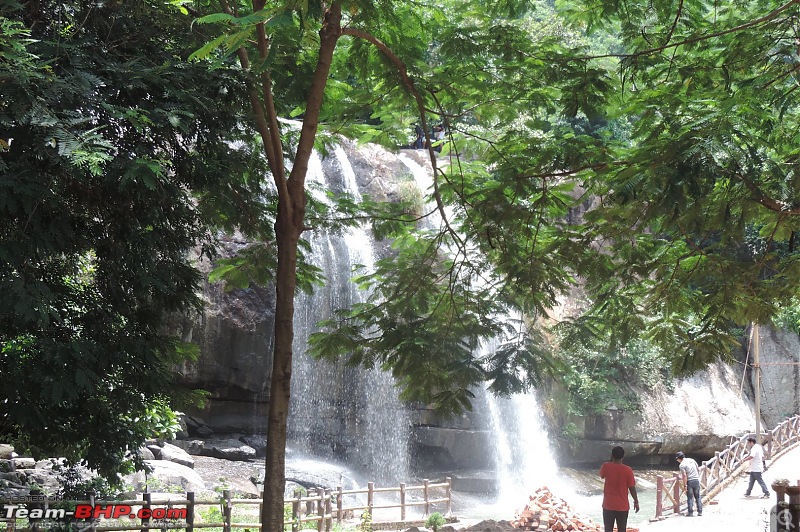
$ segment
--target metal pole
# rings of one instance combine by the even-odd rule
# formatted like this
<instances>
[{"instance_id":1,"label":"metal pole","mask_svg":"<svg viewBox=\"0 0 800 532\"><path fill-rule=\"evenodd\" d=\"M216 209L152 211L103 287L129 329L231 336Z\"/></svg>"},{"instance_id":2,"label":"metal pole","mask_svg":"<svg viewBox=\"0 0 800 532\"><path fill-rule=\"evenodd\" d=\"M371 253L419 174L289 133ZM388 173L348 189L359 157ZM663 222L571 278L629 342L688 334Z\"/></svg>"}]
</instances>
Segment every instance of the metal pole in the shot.
<instances>
[{"instance_id":1,"label":"metal pole","mask_svg":"<svg viewBox=\"0 0 800 532\"><path fill-rule=\"evenodd\" d=\"M758 323L753 325L754 330L753 334L754 346L754 378L755 408L755 431L756 443L761 444L760 411L760 342L759 327Z\"/></svg>"}]
</instances>

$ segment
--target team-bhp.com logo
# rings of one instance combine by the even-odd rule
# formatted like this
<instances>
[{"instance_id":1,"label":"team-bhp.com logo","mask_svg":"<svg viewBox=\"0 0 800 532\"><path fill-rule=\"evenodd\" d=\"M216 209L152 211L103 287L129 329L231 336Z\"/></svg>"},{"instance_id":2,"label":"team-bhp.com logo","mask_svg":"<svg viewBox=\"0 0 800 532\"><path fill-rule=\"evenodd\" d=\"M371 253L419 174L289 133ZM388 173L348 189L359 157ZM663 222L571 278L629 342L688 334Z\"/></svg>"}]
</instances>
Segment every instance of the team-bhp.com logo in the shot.
<instances>
[{"instance_id":1,"label":"team-bhp.com logo","mask_svg":"<svg viewBox=\"0 0 800 532\"><path fill-rule=\"evenodd\" d=\"M3 505L3 517L7 519L36 519L55 520L78 519L120 519L126 517L130 519L179 520L186 520L187 514L187 508L163 508L157 507L153 508L137 507L125 504L113 505L100 505L78 504L74 510L69 510L58 508L29 508L13 504L11 505Z\"/></svg>"}]
</instances>

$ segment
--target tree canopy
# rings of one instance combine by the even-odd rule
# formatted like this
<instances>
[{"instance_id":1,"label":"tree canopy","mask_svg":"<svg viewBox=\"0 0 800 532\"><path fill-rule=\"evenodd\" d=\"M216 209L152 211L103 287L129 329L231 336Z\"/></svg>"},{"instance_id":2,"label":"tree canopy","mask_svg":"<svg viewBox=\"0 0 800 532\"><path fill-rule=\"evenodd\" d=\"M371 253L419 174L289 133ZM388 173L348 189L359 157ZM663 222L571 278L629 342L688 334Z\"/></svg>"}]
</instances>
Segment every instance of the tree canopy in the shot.
<instances>
[{"instance_id":1,"label":"tree canopy","mask_svg":"<svg viewBox=\"0 0 800 532\"><path fill-rule=\"evenodd\" d=\"M380 364L421 384L420 398L447 391L448 384L459 387L458 398L468 396L468 380L505 375L497 367L538 369L548 359L530 342L512 359L464 357L456 342L437 345L436 355L406 366L432 326L459 331L453 338L474 340L497 331L498 321L485 319L504 304L533 316L546 317L562 295L579 285L586 297L585 312L557 324L562 349L588 345L615 353L641 339L661 349L677 374L692 372L721 356L726 357L739 342L740 329L749 322L768 323L797 293L796 215L797 51L794 4L678 2L563 2L561 19L545 18L549 8L541 4L524 16L486 20L467 9L452 13L456 23L438 32L433 47L449 60L423 73L430 112L446 122L451 139L449 165L437 169L437 195L454 209L449 232L430 237L404 237L395 244L403 249L371 277L381 301L377 306L347 310L314 340L318 354L355 353L352 360ZM373 330L386 330L387 318L409 329L394 343L370 337ZM472 376L458 384L453 367L472 368ZM519 389L525 382L495 381L498 389ZM439 289L425 285L422 294L414 292L420 275ZM431 249L448 249L445 266ZM448 382L433 386L431 373ZM520 338L513 329L508 346Z\"/></svg>"},{"instance_id":2,"label":"tree canopy","mask_svg":"<svg viewBox=\"0 0 800 532\"><path fill-rule=\"evenodd\" d=\"M472 388L486 380L500 394L529 387L546 371L564 372L563 359L547 349L554 338L579 357L585 348L619 358L629 348L648 353L658 347L676 372L689 372L730 351L744 323L766 323L797 295L797 123L798 6L765 1L714 3L699 0L526 2L292 2L240 1L18 2L0 2L0 128L0 345L4 368L0 380L8 400L0 406L1 430L77 454L98 436L87 428L101 426L109 456L89 455L95 464L112 471L138 437L118 421L142 415L167 386L170 368L185 348L160 329L166 315L192 307L199 277L186 252L198 242L211 243L213 228L238 228L258 240L242 257L223 263L219 278L277 284L276 337L271 383L265 528L278 530L292 357L294 294L314 272L301 258L310 215L319 226L347 223L354 207L346 198L331 211L308 201L305 178L309 157L322 136L340 134L397 147L408 143L412 126L444 125L447 135L441 156L429 150L434 175L423 223L409 206L362 205L379 235L393 240L393 252L357 279L373 293L373 300L341 311L314 340L315 353L393 371L407 396L451 412L468 407ZM548 320L552 307L577 286L585 297L583 312L555 324ZM486 338L497 338L500 348L483 352L477 348ZM297 132L285 126L287 116L303 121Z\"/></svg>"},{"instance_id":3,"label":"tree canopy","mask_svg":"<svg viewBox=\"0 0 800 532\"><path fill-rule=\"evenodd\" d=\"M251 136L241 125L241 78L234 71L209 73L185 60L204 37L183 38L190 25L175 23L172 11L156 3L35 2L22 5L4 0L0 6L3 28L0 62L0 129L4 142L0 158L0 380L0 435L35 453L86 460L105 474L113 474L139 458L130 455L146 437L157 435L170 418L169 400L181 395L172 384L175 364L193 355L194 348L170 336L164 326L168 316L197 306L200 275L191 259L190 249L211 243L211 226L234 226L240 218L264 210L256 198L262 182L250 180L259 163L230 143Z\"/></svg>"}]
</instances>

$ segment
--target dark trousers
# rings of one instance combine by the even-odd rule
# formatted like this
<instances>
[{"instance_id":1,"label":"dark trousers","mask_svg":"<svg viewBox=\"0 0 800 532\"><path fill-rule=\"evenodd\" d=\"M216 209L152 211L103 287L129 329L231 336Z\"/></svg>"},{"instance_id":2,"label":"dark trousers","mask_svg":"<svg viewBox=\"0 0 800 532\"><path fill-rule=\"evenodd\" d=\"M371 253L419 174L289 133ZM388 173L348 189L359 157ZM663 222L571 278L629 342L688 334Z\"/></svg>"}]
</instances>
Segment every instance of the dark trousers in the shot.
<instances>
[{"instance_id":1,"label":"dark trousers","mask_svg":"<svg viewBox=\"0 0 800 532\"><path fill-rule=\"evenodd\" d=\"M764 495L769 495L769 491L762 477L762 472L750 472L749 474L750 476L748 486L746 491L746 495L750 495L751 492L755 483L758 482L763 491Z\"/></svg>"},{"instance_id":2,"label":"dark trousers","mask_svg":"<svg viewBox=\"0 0 800 532\"><path fill-rule=\"evenodd\" d=\"M698 516L701 515L703 510L701 494L700 493L700 483L699 479L694 479L692 480L688 480L687 485L687 494L688 498L687 505L688 514L693 515L693 502L696 502Z\"/></svg>"},{"instance_id":3,"label":"dark trousers","mask_svg":"<svg viewBox=\"0 0 800 532\"><path fill-rule=\"evenodd\" d=\"M627 528L627 522L629 511L622 511L608 510L603 507L603 519L605 530L605 532L613 532L614 524L616 522L618 532L625 532Z\"/></svg>"}]
</instances>

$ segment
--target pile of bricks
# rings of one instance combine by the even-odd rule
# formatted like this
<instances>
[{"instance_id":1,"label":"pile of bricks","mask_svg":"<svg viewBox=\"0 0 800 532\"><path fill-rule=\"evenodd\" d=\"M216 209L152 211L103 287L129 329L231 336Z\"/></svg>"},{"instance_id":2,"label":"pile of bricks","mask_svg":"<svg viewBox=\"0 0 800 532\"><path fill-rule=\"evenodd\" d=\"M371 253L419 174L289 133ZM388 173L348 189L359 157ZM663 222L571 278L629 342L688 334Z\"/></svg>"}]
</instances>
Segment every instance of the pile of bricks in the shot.
<instances>
[{"instance_id":1,"label":"pile of bricks","mask_svg":"<svg viewBox=\"0 0 800 532\"><path fill-rule=\"evenodd\" d=\"M541 532L559 532L568 531L591 532L604 532L603 524L594 523L590 518L578 515L564 500L553 495L547 487L542 487L529 497L530 503L517 512L516 518L510 522L516 529ZM627 532L639 532L638 528L627 527Z\"/></svg>"}]
</instances>

